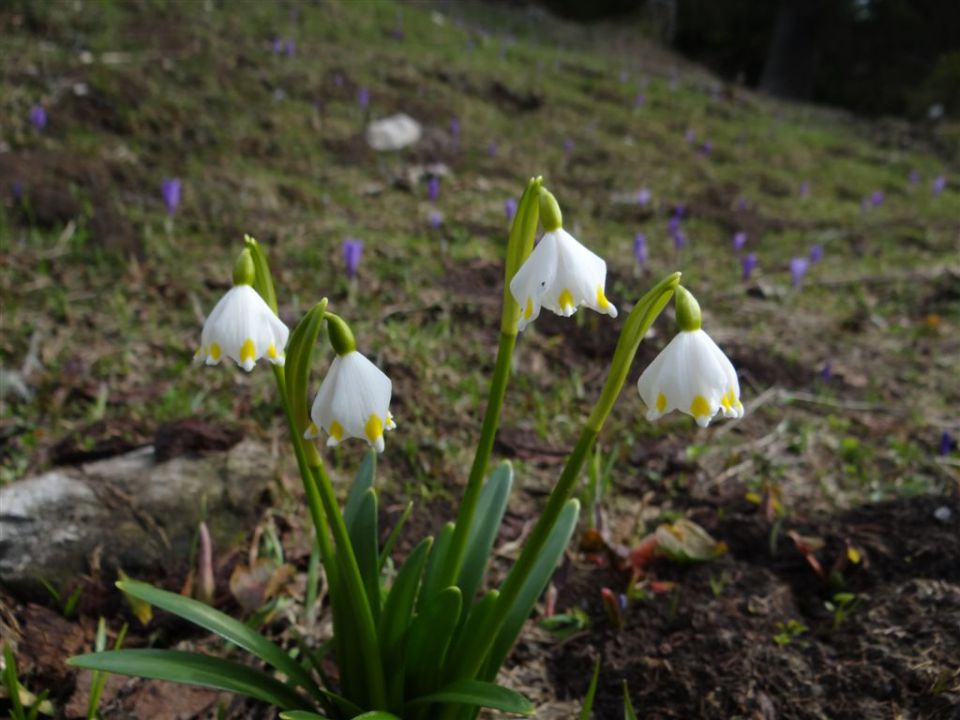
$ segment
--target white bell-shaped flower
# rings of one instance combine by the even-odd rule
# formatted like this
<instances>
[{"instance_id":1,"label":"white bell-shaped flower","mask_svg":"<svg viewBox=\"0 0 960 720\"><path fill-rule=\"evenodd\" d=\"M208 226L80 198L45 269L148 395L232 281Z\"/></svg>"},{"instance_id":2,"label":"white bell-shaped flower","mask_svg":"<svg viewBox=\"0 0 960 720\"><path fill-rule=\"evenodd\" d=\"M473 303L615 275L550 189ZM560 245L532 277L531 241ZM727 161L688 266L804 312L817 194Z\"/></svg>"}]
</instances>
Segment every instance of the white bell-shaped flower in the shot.
<instances>
[{"instance_id":1,"label":"white bell-shaped flower","mask_svg":"<svg viewBox=\"0 0 960 720\"><path fill-rule=\"evenodd\" d=\"M617 308L605 297L606 264L604 260L588 249L562 228L560 212L555 199L545 190L541 189L540 207L541 217L546 231L538 244L510 281L510 291L520 307L520 317L518 327L521 331L538 317L542 306L561 316L569 317L582 305L613 317L617 317Z\"/></svg>"},{"instance_id":2,"label":"white bell-shaped flower","mask_svg":"<svg viewBox=\"0 0 960 720\"><path fill-rule=\"evenodd\" d=\"M682 329L644 371L638 381L638 391L647 408L646 418L652 422L674 409L694 416L699 426L706 427L718 412L728 418L741 418L744 413L737 374L731 362L711 338L700 327L700 313L695 301L684 288L677 288L677 315Z\"/></svg>"},{"instance_id":3,"label":"white bell-shaped flower","mask_svg":"<svg viewBox=\"0 0 960 720\"><path fill-rule=\"evenodd\" d=\"M304 435L307 439L318 437L321 427L328 435L327 446L335 446L348 437L364 439L379 453L384 449L384 432L397 427L389 410L392 391L392 384L389 378L369 360L355 349L335 358L314 400L310 414L311 423Z\"/></svg>"},{"instance_id":4,"label":"white bell-shaped flower","mask_svg":"<svg viewBox=\"0 0 960 720\"><path fill-rule=\"evenodd\" d=\"M253 268L248 251L243 251L234 272L234 286L218 302L204 324L201 337L201 345L194 357L195 361L213 365L218 364L224 356L230 358L249 373L260 358L265 357L273 364L284 365L284 350L290 331L252 286Z\"/></svg>"}]
</instances>

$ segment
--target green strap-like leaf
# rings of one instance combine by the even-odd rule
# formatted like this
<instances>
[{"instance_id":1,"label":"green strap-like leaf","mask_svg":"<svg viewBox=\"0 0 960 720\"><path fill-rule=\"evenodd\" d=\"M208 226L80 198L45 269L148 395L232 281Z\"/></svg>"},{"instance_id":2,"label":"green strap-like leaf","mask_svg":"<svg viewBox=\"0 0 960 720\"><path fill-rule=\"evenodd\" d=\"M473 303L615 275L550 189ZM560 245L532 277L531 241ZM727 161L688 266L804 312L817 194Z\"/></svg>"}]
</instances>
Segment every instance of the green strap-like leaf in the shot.
<instances>
[{"instance_id":1,"label":"green strap-like leaf","mask_svg":"<svg viewBox=\"0 0 960 720\"><path fill-rule=\"evenodd\" d=\"M431 551L427 568L417 602L417 609L422 610L425 604L438 594L443 588L441 584L442 578L442 572L454 533L455 527L454 523L448 522L444 526Z\"/></svg>"},{"instance_id":2,"label":"green strap-like leaf","mask_svg":"<svg viewBox=\"0 0 960 720\"><path fill-rule=\"evenodd\" d=\"M432 537L425 537L411 552L401 567L385 601L378 628L378 635L384 667L393 668L392 676L388 678L388 695L392 706L400 707L403 697L404 667L402 661L402 643L408 628L413 611L421 576L433 542Z\"/></svg>"},{"instance_id":3,"label":"green strap-like leaf","mask_svg":"<svg viewBox=\"0 0 960 720\"><path fill-rule=\"evenodd\" d=\"M436 688L440 679L438 676L454 631L457 626L462 604L462 596L459 588L452 586L437 593L432 600L426 602L422 611L415 617L408 630L404 654L406 662L405 669L407 695L419 696Z\"/></svg>"},{"instance_id":4,"label":"green strap-like leaf","mask_svg":"<svg viewBox=\"0 0 960 720\"><path fill-rule=\"evenodd\" d=\"M561 558L576 526L579 513L579 503L575 498L565 504L532 569L515 601L510 609L491 651L484 677L488 679L495 677L531 612L537 600L544 590Z\"/></svg>"},{"instance_id":5,"label":"green strap-like leaf","mask_svg":"<svg viewBox=\"0 0 960 720\"><path fill-rule=\"evenodd\" d=\"M379 619L381 604L379 574L379 567L376 490L369 488L363 495L349 531L350 539L368 598L375 623Z\"/></svg>"},{"instance_id":6,"label":"green strap-like leaf","mask_svg":"<svg viewBox=\"0 0 960 720\"><path fill-rule=\"evenodd\" d=\"M268 640L243 623L199 601L156 588L144 582L125 580L116 584L124 592L201 627L250 652L272 667L283 673L294 683L315 694L320 690L308 673L281 648Z\"/></svg>"},{"instance_id":7,"label":"green strap-like leaf","mask_svg":"<svg viewBox=\"0 0 960 720\"><path fill-rule=\"evenodd\" d=\"M637 720L637 716L630 698L629 693L628 685L626 680L623 681L624 701L624 714L625 720Z\"/></svg>"},{"instance_id":8,"label":"green strap-like leaf","mask_svg":"<svg viewBox=\"0 0 960 720\"><path fill-rule=\"evenodd\" d=\"M449 685L438 691L418 698L407 704L413 706L430 703L450 703L474 706L485 707L505 712L529 715L534 712L534 706L521 694L511 689L488 682L473 680L462 680Z\"/></svg>"},{"instance_id":9,"label":"green strap-like leaf","mask_svg":"<svg viewBox=\"0 0 960 720\"><path fill-rule=\"evenodd\" d=\"M486 568L507 504L512 484L513 474L511 465L505 461L497 467L485 484L481 492L468 541L467 550L458 583L466 603L472 602L481 584Z\"/></svg>"},{"instance_id":10,"label":"green strap-like leaf","mask_svg":"<svg viewBox=\"0 0 960 720\"><path fill-rule=\"evenodd\" d=\"M411 513L413 508L413 501L409 501L404 510L391 531L380 553L380 566L381 572L386 561L390 556L403 528Z\"/></svg>"},{"instance_id":11,"label":"green strap-like leaf","mask_svg":"<svg viewBox=\"0 0 960 720\"><path fill-rule=\"evenodd\" d=\"M595 698L599 678L600 664L600 657L598 656L595 662L594 670L588 690L582 706L581 712L579 716L579 720L589 720Z\"/></svg>"},{"instance_id":12,"label":"green strap-like leaf","mask_svg":"<svg viewBox=\"0 0 960 720\"><path fill-rule=\"evenodd\" d=\"M168 650L139 649L135 650L119 650L76 656L68 660L68 665L92 670L200 686L237 693L261 700L282 709L310 709L311 703L293 689L264 673L242 664L220 658L194 653Z\"/></svg>"},{"instance_id":13,"label":"green strap-like leaf","mask_svg":"<svg viewBox=\"0 0 960 720\"><path fill-rule=\"evenodd\" d=\"M376 467L376 453L370 449L364 456L354 481L349 490L343 513L346 527L351 530L361 503L367 491L373 487L374 483Z\"/></svg>"},{"instance_id":14,"label":"green strap-like leaf","mask_svg":"<svg viewBox=\"0 0 960 720\"><path fill-rule=\"evenodd\" d=\"M489 631L486 627L499 597L499 590L491 589L470 609L468 618L461 622L454 644L451 648L448 661L445 665L445 678L449 680L462 674L462 669L459 664L460 658L471 657L480 650L475 646L484 644L489 638Z\"/></svg>"}]
</instances>

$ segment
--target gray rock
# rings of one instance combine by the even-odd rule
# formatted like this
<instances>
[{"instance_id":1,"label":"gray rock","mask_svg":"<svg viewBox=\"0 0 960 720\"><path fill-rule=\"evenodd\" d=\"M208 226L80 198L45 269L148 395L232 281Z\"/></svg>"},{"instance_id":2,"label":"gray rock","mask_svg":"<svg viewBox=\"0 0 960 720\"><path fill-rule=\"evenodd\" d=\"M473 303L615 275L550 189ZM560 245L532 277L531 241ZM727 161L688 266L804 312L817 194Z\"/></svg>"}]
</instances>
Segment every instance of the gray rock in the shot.
<instances>
[{"instance_id":1,"label":"gray rock","mask_svg":"<svg viewBox=\"0 0 960 720\"><path fill-rule=\"evenodd\" d=\"M181 456L157 463L152 445L117 457L76 467L62 468L0 488L0 582L18 595L29 597L44 594L41 578L59 589L90 570L90 557L99 555L99 564L109 572L121 566L130 576L161 574L186 563L190 544L205 506L207 523L213 535L215 547L224 548L241 540L258 516L257 499L274 474L274 463L265 447L252 441L243 441L224 452L213 452L200 456Z\"/></svg>"},{"instance_id":2,"label":"gray rock","mask_svg":"<svg viewBox=\"0 0 960 720\"><path fill-rule=\"evenodd\" d=\"M405 114L401 113L370 123L366 129L366 141L371 148L378 151L396 151L415 144L420 140L422 133L421 126L417 121Z\"/></svg>"}]
</instances>

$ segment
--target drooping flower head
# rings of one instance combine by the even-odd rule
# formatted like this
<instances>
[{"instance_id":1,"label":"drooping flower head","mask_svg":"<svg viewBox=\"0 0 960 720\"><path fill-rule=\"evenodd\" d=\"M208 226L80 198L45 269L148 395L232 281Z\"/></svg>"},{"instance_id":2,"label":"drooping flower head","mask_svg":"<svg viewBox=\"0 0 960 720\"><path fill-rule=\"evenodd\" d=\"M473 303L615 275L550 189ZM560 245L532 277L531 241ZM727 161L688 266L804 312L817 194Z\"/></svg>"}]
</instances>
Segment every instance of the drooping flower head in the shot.
<instances>
[{"instance_id":1,"label":"drooping flower head","mask_svg":"<svg viewBox=\"0 0 960 720\"><path fill-rule=\"evenodd\" d=\"M640 267L644 267L647 263L648 259L648 253L647 238L643 232L637 232L634 241L634 257L636 262Z\"/></svg>"},{"instance_id":2,"label":"drooping flower head","mask_svg":"<svg viewBox=\"0 0 960 720\"><path fill-rule=\"evenodd\" d=\"M48 120L48 116L44 107L40 105L34 105L29 112L29 119L32 125L38 130L42 130L46 127Z\"/></svg>"},{"instance_id":3,"label":"drooping flower head","mask_svg":"<svg viewBox=\"0 0 960 720\"><path fill-rule=\"evenodd\" d=\"M584 246L562 228L562 216L556 200L546 189L540 188L540 216L545 232L539 243L511 280L509 290L521 308L518 330L522 330L537 318L542 306L561 316L570 317L582 305L616 318L618 309L605 297L606 262Z\"/></svg>"},{"instance_id":4,"label":"drooping flower head","mask_svg":"<svg viewBox=\"0 0 960 720\"><path fill-rule=\"evenodd\" d=\"M743 231L739 231L734 234L732 241L732 245L735 252L737 253L741 252L744 248L746 244L747 240L747 233Z\"/></svg>"},{"instance_id":5,"label":"drooping flower head","mask_svg":"<svg viewBox=\"0 0 960 720\"><path fill-rule=\"evenodd\" d=\"M172 216L176 211L180 203L181 195L181 179L174 177L164 179L161 184L161 191L165 207L166 207L168 214Z\"/></svg>"},{"instance_id":6,"label":"drooping flower head","mask_svg":"<svg viewBox=\"0 0 960 720\"><path fill-rule=\"evenodd\" d=\"M362 240L357 238L349 237L343 241L342 246L346 273L349 278L353 278L356 276L359 266L364 244Z\"/></svg>"},{"instance_id":7,"label":"drooping flower head","mask_svg":"<svg viewBox=\"0 0 960 720\"><path fill-rule=\"evenodd\" d=\"M751 278L752 273L759 263L755 253L748 253L741 258L742 278L742 282L748 282Z\"/></svg>"},{"instance_id":8,"label":"drooping flower head","mask_svg":"<svg viewBox=\"0 0 960 720\"><path fill-rule=\"evenodd\" d=\"M803 279L809 267L809 262L807 258L803 257L795 257L790 260L789 267L791 278L791 283L793 287L798 288L802 285Z\"/></svg>"},{"instance_id":9,"label":"drooping flower head","mask_svg":"<svg viewBox=\"0 0 960 720\"><path fill-rule=\"evenodd\" d=\"M711 338L701 328L701 315L698 303L685 288L678 286L675 297L677 319L680 331L644 371L638 381L638 391L647 408L646 418L652 422L674 409L692 415L700 427L706 427L719 412L726 418L741 418L744 413L737 374L730 361Z\"/></svg>"},{"instance_id":10,"label":"drooping flower head","mask_svg":"<svg viewBox=\"0 0 960 720\"><path fill-rule=\"evenodd\" d=\"M348 438L364 439L379 453L384 449L384 432L394 429L396 425L389 409L392 392L392 384L389 378L367 358L356 350L356 343L347 325L337 316L327 313L329 338L337 354L330 367L313 402L310 414L311 422L304 434L305 439L318 437L321 429L328 435L327 446L336 446Z\"/></svg>"},{"instance_id":11,"label":"drooping flower head","mask_svg":"<svg viewBox=\"0 0 960 720\"><path fill-rule=\"evenodd\" d=\"M254 266L250 251L245 249L241 254L234 268L233 279L234 285L216 305L204 324L201 337L201 345L194 357L195 362L204 362L208 365L218 365L223 357L230 358L246 371L251 371L259 359L266 357L271 364L284 365L284 350L290 331L252 286L255 274Z\"/></svg>"}]
</instances>

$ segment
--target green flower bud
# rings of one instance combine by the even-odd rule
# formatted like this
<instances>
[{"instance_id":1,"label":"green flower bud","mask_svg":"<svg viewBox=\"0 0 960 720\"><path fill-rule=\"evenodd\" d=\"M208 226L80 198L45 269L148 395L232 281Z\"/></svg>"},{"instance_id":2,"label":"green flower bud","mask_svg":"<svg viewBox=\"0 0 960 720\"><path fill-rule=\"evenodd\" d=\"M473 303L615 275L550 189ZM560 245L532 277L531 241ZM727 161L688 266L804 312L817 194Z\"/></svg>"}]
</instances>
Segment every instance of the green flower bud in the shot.
<instances>
[{"instance_id":1,"label":"green flower bud","mask_svg":"<svg viewBox=\"0 0 960 720\"><path fill-rule=\"evenodd\" d=\"M233 270L233 283L235 286L240 285L253 285L256 275L255 267L253 258L249 249L245 248L238 257Z\"/></svg>"},{"instance_id":2,"label":"green flower bud","mask_svg":"<svg viewBox=\"0 0 960 720\"><path fill-rule=\"evenodd\" d=\"M692 294L684 287L678 286L676 290L675 299L675 303L676 317L679 328L683 331L694 331L701 328L701 312L699 304Z\"/></svg>"},{"instance_id":3,"label":"green flower bud","mask_svg":"<svg viewBox=\"0 0 960 720\"><path fill-rule=\"evenodd\" d=\"M328 312L325 315L328 328L328 335L331 345L337 354L341 356L345 355L356 350L356 343L352 332L347 324L342 318L335 314Z\"/></svg>"},{"instance_id":4,"label":"green flower bud","mask_svg":"<svg viewBox=\"0 0 960 720\"><path fill-rule=\"evenodd\" d=\"M556 199L546 188L541 187L539 191L540 211L540 218L545 232L551 232L562 228L562 214Z\"/></svg>"}]
</instances>

